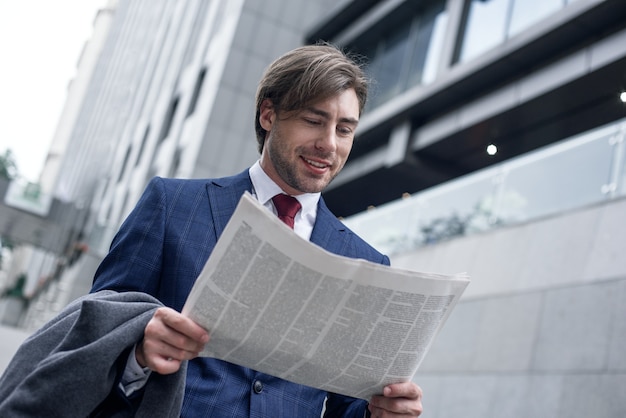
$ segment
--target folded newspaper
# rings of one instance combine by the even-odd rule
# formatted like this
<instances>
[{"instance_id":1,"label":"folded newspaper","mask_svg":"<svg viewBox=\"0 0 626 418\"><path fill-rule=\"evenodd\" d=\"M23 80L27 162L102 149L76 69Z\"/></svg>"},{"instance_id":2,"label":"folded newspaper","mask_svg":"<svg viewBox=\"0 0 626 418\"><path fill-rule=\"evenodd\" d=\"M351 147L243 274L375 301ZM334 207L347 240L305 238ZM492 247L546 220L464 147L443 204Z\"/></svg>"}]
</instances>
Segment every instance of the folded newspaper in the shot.
<instances>
[{"instance_id":1,"label":"folded newspaper","mask_svg":"<svg viewBox=\"0 0 626 418\"><path fill-rule=\"evenodd\" d=\"M299 237L247 192L241 200L195 284L183 309L183 313L208 330L212 338L201 355L220 359L294 382L332 392L368 400L372 395L381 393L384 385L411 380L436 336L469 283L469 278L463 274L450 276L404 270L365 261L335 255Z\"/></svg>"}]
</instances>

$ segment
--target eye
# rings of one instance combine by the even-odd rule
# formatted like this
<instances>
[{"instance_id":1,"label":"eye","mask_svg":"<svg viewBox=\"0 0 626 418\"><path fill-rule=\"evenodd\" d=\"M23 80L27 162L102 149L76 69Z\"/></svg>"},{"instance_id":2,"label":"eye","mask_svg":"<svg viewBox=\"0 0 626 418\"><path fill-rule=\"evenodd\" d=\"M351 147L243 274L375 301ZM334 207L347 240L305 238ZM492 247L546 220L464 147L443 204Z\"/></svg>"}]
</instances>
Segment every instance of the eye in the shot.
<instances>
[{"instance_id":1,"label":"eye","mask_svg":"<svg viewBox=\"0 0 626 418\"><path fill-rule=\"evenodd\" d=\"M352 135L353 131L350 127L344 126L338 126L337 129L340 135L344 136L348 136Z\"/></svg>"},{"instance_id":2,"label":"eye","mask_svg":"<svg viewBox=\"0 0 626 418\"><path fill-rule=\"evenodd\" d=\"M304 118L304 119L307 124L314 125L319 125L322 123L319 120L310 118Z\"/></svg>"}]
</instances>

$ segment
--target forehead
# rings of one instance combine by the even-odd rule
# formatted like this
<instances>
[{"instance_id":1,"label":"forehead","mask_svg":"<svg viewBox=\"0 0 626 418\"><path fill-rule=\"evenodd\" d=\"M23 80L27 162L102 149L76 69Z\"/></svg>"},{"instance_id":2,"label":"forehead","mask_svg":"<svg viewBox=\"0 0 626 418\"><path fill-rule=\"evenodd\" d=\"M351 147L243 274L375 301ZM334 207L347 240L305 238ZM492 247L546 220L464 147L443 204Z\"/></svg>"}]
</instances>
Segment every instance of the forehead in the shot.
<instances>
[{"instance_id":1,"label":"forehead","mask_svg":"<svg viewBox=\"0 0 626 418\"><path fill-rule=\"evenodd\" d=\"M313 101L307 106L303 110L311 111L322 114L324 116L334 116L342 118L350 118L358 121L360 108L358 99L354 89L347 89L343 91L325 98L320 99Z\"/></svg>"}]
</instances>

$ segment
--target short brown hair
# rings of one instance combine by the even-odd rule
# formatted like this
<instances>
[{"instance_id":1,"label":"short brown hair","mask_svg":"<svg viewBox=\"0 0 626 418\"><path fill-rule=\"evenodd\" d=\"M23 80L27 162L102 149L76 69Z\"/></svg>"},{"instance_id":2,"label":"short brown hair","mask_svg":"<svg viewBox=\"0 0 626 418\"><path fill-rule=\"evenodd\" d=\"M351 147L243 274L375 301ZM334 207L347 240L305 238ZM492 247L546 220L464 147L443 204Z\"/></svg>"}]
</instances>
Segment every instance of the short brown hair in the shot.
<instances>
[{"instance_id":1,"label":"short brown hair","mask_svg":"<svg viewBox=\"0 0 626 418\"><path fill-rule=\"evenodd\" d=\"M257 88L255 126L259 153L263 149L266 133L259 121L261 104L266 99L270 100L277 111L293 111L303 109L313 102L331 97L351 88L355 90L359 103L359 115L363 110L367 98L368 82L357 57L347 54L331 44L323 43L297 48L283 55L273 62L266 70Z\"/></svg>"}]
</instances>

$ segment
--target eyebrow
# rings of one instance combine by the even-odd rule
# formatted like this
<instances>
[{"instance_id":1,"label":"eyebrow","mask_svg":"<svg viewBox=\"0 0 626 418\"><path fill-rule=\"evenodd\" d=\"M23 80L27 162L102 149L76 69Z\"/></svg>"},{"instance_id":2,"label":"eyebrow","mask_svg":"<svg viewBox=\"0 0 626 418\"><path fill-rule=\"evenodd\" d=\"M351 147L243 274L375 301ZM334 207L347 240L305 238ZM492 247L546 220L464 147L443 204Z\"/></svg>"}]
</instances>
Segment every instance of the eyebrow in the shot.
<instances>
[{"instance_id":1,"label":"eyebrow","mask_svg":"<svg viewBox=\"0 0 626 418\"><path fill-rule=\"evenodd\" d=\"M308 107L303 110L305 110L322 117L326 119L330 119L330 114L327 112L323 110L313 107ZM350 117L339 118L339 122L344 123L345 123L356 126L358 125L359 121L358 119Z\"/></svg>"}]
</instances>

